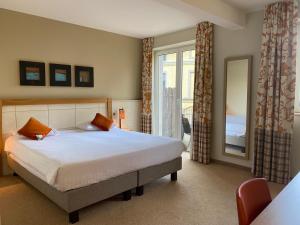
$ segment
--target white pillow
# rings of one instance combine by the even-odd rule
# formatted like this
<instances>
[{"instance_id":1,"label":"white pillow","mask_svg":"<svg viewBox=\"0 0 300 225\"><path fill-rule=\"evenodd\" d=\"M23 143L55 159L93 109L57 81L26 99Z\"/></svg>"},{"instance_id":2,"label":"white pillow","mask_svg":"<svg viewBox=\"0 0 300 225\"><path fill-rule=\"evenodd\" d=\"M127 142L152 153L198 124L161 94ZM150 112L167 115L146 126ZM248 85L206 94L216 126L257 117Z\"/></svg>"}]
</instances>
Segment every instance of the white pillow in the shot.
<instances>
[{"instance_id":1,"label":"white pillow","mask_svg":"<svg viewBox=\"0 0 300 225\"><path fill-rule=\"evenodd\" d=\"M54 136L59 135L59 131L55 129L52 129L48 134L47 136ZM9 132L3 135L5 135L5 137L15 136L18 135L18 132L16 131L11 131Z\"/></svg>"},{"instance_id":2,"label":"white pillow","mask_svg":"<svg viewBox=\"0 0 300 225\"><path fill-rule=\"evenodd\" d=\"M59 135L59 131L55 129L52 129L47 136L55 136Z\"/></svg>"},{"instance_id":3,"label":"white pillow","mask_svg":"<svg viewBox=\"0 0 300 225\"><path fill-rule=\"evenodd\" d=\"M97 131L101 130L97 127L93 125L89 122L85 122L87 123L84 123L77 125L77 128L81 129L79 130L90 131Z\"/></svg>"}]
</instances>

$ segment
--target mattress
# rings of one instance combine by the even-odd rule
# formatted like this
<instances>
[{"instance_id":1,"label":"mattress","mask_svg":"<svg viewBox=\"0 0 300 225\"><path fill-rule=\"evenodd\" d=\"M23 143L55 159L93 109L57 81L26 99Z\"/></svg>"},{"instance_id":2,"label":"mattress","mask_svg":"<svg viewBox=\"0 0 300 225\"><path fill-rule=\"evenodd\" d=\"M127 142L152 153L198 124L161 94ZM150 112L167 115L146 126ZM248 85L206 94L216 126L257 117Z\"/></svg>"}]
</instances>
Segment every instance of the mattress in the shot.
<instances>
[{"instance_id":1,"label":"mattress","mask_svg":"<svg viewBox=\"0 0 300 225\"><path fill-rule=\"evenodd\" d=\"M166 137L161 137L135 132L124 131L114 127L110 132L98 131L81 131L77 130L61 131L56 135L47 137L41 141L36 141L30 140L18 135L12 136L7 139L5 143L5 150L9 156L23 166L30 172L54 187L60 191L65 191L86 186L133 171L160 164L174 159L180 157L185 148L182 142L179 140Z\"/></svg>"}]
</instances>

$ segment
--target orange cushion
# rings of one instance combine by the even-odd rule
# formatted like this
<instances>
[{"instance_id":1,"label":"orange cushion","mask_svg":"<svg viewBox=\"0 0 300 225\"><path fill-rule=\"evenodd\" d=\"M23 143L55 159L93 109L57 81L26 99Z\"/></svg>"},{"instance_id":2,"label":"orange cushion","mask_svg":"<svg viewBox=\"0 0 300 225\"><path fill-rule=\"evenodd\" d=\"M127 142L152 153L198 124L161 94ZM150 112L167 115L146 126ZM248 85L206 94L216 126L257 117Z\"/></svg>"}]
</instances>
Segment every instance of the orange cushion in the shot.
<instances>
[{"instance_id":1,"label":"orange cushion","mask_svg":"<svg viewBox=\"0 0 300 225\"><path fill-rule=\"evenodd\" d=\"M104 116L99 113L97 113L94 119L91 123L93 125L104 131L108 131L111 127L113 123L113 120L110 119Z\"/></svg>"},{"instance_id":2,"label":"orange cushion","mask_svg":"<svg viewBox=\"0 0 300 225\"><path fill-rule=\"evenodd\" d=\"M43 124L37 120L31 117L28 122L24 125L25 126L18 131L19 134L24 136L33 140L37 140L36 134L37 135L42 135L43 137L47 136L52 129Z\"/></svg>"}]
</instances>

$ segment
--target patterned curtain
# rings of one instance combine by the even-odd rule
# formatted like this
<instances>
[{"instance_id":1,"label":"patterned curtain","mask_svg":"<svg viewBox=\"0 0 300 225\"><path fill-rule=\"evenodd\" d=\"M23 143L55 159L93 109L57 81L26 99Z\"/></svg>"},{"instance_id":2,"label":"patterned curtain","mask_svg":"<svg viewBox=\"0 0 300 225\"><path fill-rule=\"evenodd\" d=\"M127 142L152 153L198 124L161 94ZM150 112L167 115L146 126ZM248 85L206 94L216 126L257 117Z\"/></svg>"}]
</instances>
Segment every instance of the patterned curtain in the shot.
<instances>
[{"instance_id":1,"label":"patterned curtain","mask_svg":"<svg viewBox=\"0 0 300 225\"><path fill-rule=\"evenodd\" d=\"M198 23L196 38L195 80L194 91L193 119L193 143L191 155L192 160L197 161L201 163L208 164L210 161L211 137L212 135L212 85L213 81L212 74L212 63L213 59L212 55L213 49L213 24L207 22Z\"/></svg>"},{"instance_id":2,"label":"patterned curtain","mask_svg":"<svg viewBox=\"0 0 300 225\"><path fill-rule=\"evenodd\" d=\"M260 177L264 177L271 181L281 183L287 183L290 178L290 155L294 116L295 81L296 77L296 41L297 29L296 29L298 5L297 0L291 1L278 2L267 6L264 17L262 40L260 73L258 83L256 115L254 165L253 171L255 176Z\"/></svg>"},{"instance_id":3,"label":"patterned curtain","mask_svg":"<svg viewBox=\"0 0 300 225\"><path fill-rule=\"evenodd\" d=\"M154 38L150 37L152 38L149 38L143 39L143 55L142 76L142 126L141 128L142 132L151 134L152 130L152 111L151 107L152 87L152 62L153 48Z\"/></svg>"}]
</instances>

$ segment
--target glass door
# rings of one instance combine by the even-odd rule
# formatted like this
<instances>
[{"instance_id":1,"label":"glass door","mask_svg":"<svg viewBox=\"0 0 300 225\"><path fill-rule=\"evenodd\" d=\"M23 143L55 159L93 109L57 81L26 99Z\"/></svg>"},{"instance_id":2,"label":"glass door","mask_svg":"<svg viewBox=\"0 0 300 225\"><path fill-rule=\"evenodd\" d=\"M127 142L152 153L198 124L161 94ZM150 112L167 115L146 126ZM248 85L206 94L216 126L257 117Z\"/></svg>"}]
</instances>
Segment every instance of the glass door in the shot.
<instances>
[{"instance_id":1,"label":"glass door","mask_svg":"<svg viewBox=\"0 0 300 225\"><path fill-rule=\"evenodd\" d=\"M165 51L156 52L155 57L155 65L153 97L153 107L154 111L153 130L156 135L172 137L182 139L187 146L189 146L191 133L193 104L194 80L194 69L195 53L194 46L190 46L188 47L173 49Z\"/></svg>"},{"instance_id":2,"label":"glass door","mask_svg":"<svg viewBox=\"0 0 300 225\"><path fill-rule=\"evenodd\" d=\"M160 136L176 137L178 136L177 119L177 80L176 82L177 76L177 53L170 53L168 54L163 54L158 56L158 65L159 69L158 78L158 97L159 109L158 113L159 113L158 117L159 121L158 132Z\"/></svg>"}]
</instances>

